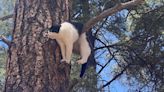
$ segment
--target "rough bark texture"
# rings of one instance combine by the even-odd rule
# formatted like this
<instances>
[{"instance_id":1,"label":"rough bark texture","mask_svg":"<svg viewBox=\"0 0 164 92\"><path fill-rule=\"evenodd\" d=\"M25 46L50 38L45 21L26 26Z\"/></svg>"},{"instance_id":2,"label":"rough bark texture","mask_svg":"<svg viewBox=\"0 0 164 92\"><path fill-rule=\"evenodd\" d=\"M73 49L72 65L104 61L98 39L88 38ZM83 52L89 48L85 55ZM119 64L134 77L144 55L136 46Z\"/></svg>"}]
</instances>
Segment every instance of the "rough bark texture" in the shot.
<instances>
[{"instance_id":1,"label":"rough bark texture","mask_svg":"<svg viewBox=\"0 0 164 92\"><path fill-rule=\"evenodd\" d=\"M43 37L42 33L44 29L49 27L53 24L59 23L65 20L68 20L69 16L69 13L68 0L17 0L15 10L14 18L15 20L14 27L12 35L12 42L9 48L9 51L7 63L7 70L5 88L4 92L67 92L69 83L69 81L70 65L69 65L65 63L61 63L59 62L61 58L60 50L55 41L49 40Z\"/></svg>"}]
</instances>

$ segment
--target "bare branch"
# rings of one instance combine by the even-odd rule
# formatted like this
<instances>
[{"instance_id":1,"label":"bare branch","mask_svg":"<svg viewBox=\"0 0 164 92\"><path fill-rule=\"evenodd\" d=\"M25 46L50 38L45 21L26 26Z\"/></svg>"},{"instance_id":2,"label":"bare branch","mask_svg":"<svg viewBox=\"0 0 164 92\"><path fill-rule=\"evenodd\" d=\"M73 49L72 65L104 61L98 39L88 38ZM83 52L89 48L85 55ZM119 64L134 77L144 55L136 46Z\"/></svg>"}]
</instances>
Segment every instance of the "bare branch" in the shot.
<instances>
[{"instance_id":1,"label":"bare branch","mask_svg":"<svg viewBox=\"0 0 164 92\"><path fill-rule=\"evenodd\" d=\"M127 68L132 64L127 64L129 65L125 66L125 68L118 74L114 77L112 78L114 79L112 79L100 88L100 90L105 87L109 85L115 80L119 77L124 73L125 70L126 72Z\"/></svg>"},{"instance_id":2,"label":"bare branch","mask_svg":"<svg viewBox=\"0 0 164 92\"><path fill-rule=\"evenodd\" d=\"M112 58L110 58L106 64L101 68L97 74L100 74L102 71L110 62L114 57L114 56L113 54Z\"/></svg>"},{"instance_id":3,"label":"bare branch","mask_svg":"<svg viewBox=\"0 0 164 92\"><path fill-rule=\"evenodd\" d=\"M15 15L11 14L0 18L1 21L8 20L6 19L12 18L13 18L13 16Z\"/></svg>"},{"instance_id":4,"label":"bare branch","mask_svg":"<svg viewBox=\"0 0 164 92\"><path fill-rule=\"evenodd\" d=\"M4 35L0 35L0 39L9 46L11 45L11 41L8 40Z\"/></svg>"},{"instance_id":5,"label":"bare branch","mask_svg":"<svg viewBox=\"0 0 164 92\"><path fill-rule=\"evenodd\" d=\"M127 8L133 6L135 6L143 2L145 0L134 0L124 3L120 3L115 6L112 8L108 9L104 11L98 15L90 19L84 26L83 30L86 31L90 31L88 30L98 22L104 19L104 18L114 14L115 13L119 11Z\"/></svg>"},{"instance_id":6,"label":"bare branch","mask_svg":"<svg viewBox=\"0 0 164 92\"><path fill-rule=\"evenodd\" d=\"M96 65L100 65L98 66L103 67L103 65L102 65L97 62L96 61Z\"/></svg>"}]
</instances>

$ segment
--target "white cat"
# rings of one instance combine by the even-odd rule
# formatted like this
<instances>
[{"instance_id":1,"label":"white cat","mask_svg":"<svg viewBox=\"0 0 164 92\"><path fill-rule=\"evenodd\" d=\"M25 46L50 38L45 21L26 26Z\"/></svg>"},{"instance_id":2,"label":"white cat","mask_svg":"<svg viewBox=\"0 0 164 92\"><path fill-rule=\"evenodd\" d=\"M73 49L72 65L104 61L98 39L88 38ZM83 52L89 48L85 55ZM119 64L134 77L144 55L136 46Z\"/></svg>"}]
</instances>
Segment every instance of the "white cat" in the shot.
<instances>
[{"instance_id":1,"label":"white cat","mask_svg":"<svg viewBox=\"0 0 164 92\"><path fill-rule=\"evenodd\" d=\"M70 64L71 57L73 50L73 48L77 48L76 49L78 48L74 46L80 46L78 47L81 57L81 59L77 61L79 64L83 64L87 62L88 58L89 57L91 53L91 49L89 45L89 43L86 36L86 32L82 32L83 24L79 23L71 22L73 23L65 22L60 25L55 25L51 27L46 35L48 38L52 39L56 39L56 40L58 43L61 49L62 57L62 61L66 61L66 63Z\"/></svg>"}]
</instances>

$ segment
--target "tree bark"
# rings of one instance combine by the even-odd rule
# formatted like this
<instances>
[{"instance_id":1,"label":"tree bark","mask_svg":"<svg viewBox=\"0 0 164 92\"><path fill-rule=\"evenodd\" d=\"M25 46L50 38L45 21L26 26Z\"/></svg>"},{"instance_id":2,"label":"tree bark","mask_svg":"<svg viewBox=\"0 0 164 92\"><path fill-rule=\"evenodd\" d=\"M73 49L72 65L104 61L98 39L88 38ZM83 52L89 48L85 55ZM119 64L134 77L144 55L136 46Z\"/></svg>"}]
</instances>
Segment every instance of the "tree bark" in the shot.
<instances>
[{"instance_id":1,"label":"tree bark","mask_svg":"<svg viewBox=\"0 0 164 92\"><path fill-rule=\"evenodd\" d=\"M14 22L14 26L12 36L12 41L9 47L8 54L7 66L6 67L7 69L5 87L4 92L67 92L69 84L70 65L65 63L60 63L61 56L60 51L60 49L55 41L44 38L42 34L45 28L48 28L54 24L58 24L61 22L69 19L69 4L68 0L17 0L15 7Z\"/></svg>"}]
</instances>

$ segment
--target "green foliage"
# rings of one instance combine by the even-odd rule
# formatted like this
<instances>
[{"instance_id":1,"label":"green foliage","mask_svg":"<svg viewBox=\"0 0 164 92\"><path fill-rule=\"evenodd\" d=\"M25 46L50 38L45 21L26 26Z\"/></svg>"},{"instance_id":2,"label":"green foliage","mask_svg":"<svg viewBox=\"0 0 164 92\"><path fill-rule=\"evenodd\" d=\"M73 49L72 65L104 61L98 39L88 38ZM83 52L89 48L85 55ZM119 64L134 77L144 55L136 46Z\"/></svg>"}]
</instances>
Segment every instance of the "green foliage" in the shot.
<instances>
[{"instance_id":1,"label":"green foliage","mask_svg":"<svg viewBox=\"0 0 164 92\"><path fill-rule=\"evenodd\" d=\"M78 80L76 84L71 90L71 92L97 92L97 84L96 86L97 82L97 77L95 68L91 67L87 67L87 69L83 77L81 78L79 77L81 69L81 65L77 64L76 60L80 57L74 54L73 57L71 65L72 65L71 70L71 80L72 82Z\"/></svg>"},{"instance_id":2,"label":"green foliage","mask_svg":"<svg viewBox=\"0 0 164 92\"><path fill-rule=\"evenodd\" d=\"M97 53L101 53L99 57L101 58L100 62L103 66L102 62L106 55L111 57L114 56L114 59L118 67L114 70L112 71L116 73L115 75L119 74L120 72L126 68L126 65L129 65L125 72L126 78L125 76L119 79L127 79L125 84L129 84L130 88L130 90L135 90L147 92L147 91L156 92L160 90L162 92L163 90L163 83L164 77L163 79L164 70L163 72L164 66L164 30L164 13L163 15L164 10L163 5L164 7L164 1L162 0L147 0L144 4L138 7L130 8L128 10L124 10L121 12L115 14L103 20L102 23L98 23L95 28L96 32L96 37L98 40L96 44L95 48L103 47L109 50L100 49L102 50L97 51ZM102 31L96 31L98 30L96 29L100 30ZM112 64L108 64L112 66L113 62ZM111 39L115 39L116 40L111 40ZM116 37L117 39L113 38ZM110 70L109 73L111 72Z\"/></svg>"},{"instance_id":3,"label":"green foliage","mask_svg":"<svg viewBox=\"0 0 164 92\"><path fill-rule=\"evenodd\" d=\"M1 9L0 13L0 17L3 17L7 15L12 14L14 10L13 11L14 7L14 4L15 0L2 0L4 1L0 1L0 9ZM1 21L0 19L0 34L2 34L6 36L12 35L11 34L11 30L13 27L13 19L8 19L4 21Z\"/></svg>"},{"instance_id":4,"label":"green foliage","mask_svg":"<svg viewBox=\"0 0 164 92\"><path fill-rule=\"evenodd\" d=\"M147 87L150 90L155 92L159 90L163 90L163 83L164 77L163 79L164 70L163 72L164 66L164 57L163 59L164 53L164 37L163 33L164 27L164 12L163 14L164 8L164 3L162 2L158 3L160 2L151 1L143 6L141 6L137 9L133 11L133 15L131 15L133 21L131 27L131 33L130 38L131 38L125 45L120 48L121 50L120 52L124 59L125 59L126 63L130 63L132 64L129 68L127 72L127 74L129 77L129 81L133 78L137 79L134 81L138 81L140 90L143 91L145 90L143 89Z\"/></svg>"},{"instance_id":5,"label":"green foliage","mask_svg":"<svg viewBox=\"0 0 164 92\"><path fill-rule=\"evenodd\" d=\"M5 71L6 73L5 68L5 66L7 58L6 59L7 55L7 46L2 44L4 43L0 41L0 91L2 91L4 85L5 79ZM5 16L13 13L14 5L15 0L4 0L0 1L0 17L4 17ZM11 30L13 27L13 19L8 19L4 21L1 21L0 19L0 35L3 35L7 37L11 36Z\"/></svg>"},{"instance_id":6,"label":"green foliage","mask_svg":"<svg viewBox=\"0 0 164 92\"><path fill-rule=\"evenodd\" d=\"M2 47L0 47L0 90L2 90L4 85L5 79L5 66L6 58L7 54L4 48Z\"/></svg>"},{"instance_id":7,"label":"green foliage","mask_svg":"<svg viewBox=\"0 0 164 92\"><path fill-rule=\"evenodd\" d=\"M93 70L93 67L91 67L87 68L87 72L86 70L84 77L83 75L83 78L79 78L79 75L80 71L79 73L80 69L78 68L77 67L79 65L75 65L73 66L77 68L72 68L75 69L79 69L79 71L73 72L72 72L71 76L72 78L71 81L78 80L77 84L75 85L71 91L72 92L97 92L98 88L97 90L97 85L94 84L97 84L97 75L94 73L96 73L94 68ZM77 77L74 76L76 75ZM73 75L74 77L72 77Z\"/></svg>"}]
</instances>

